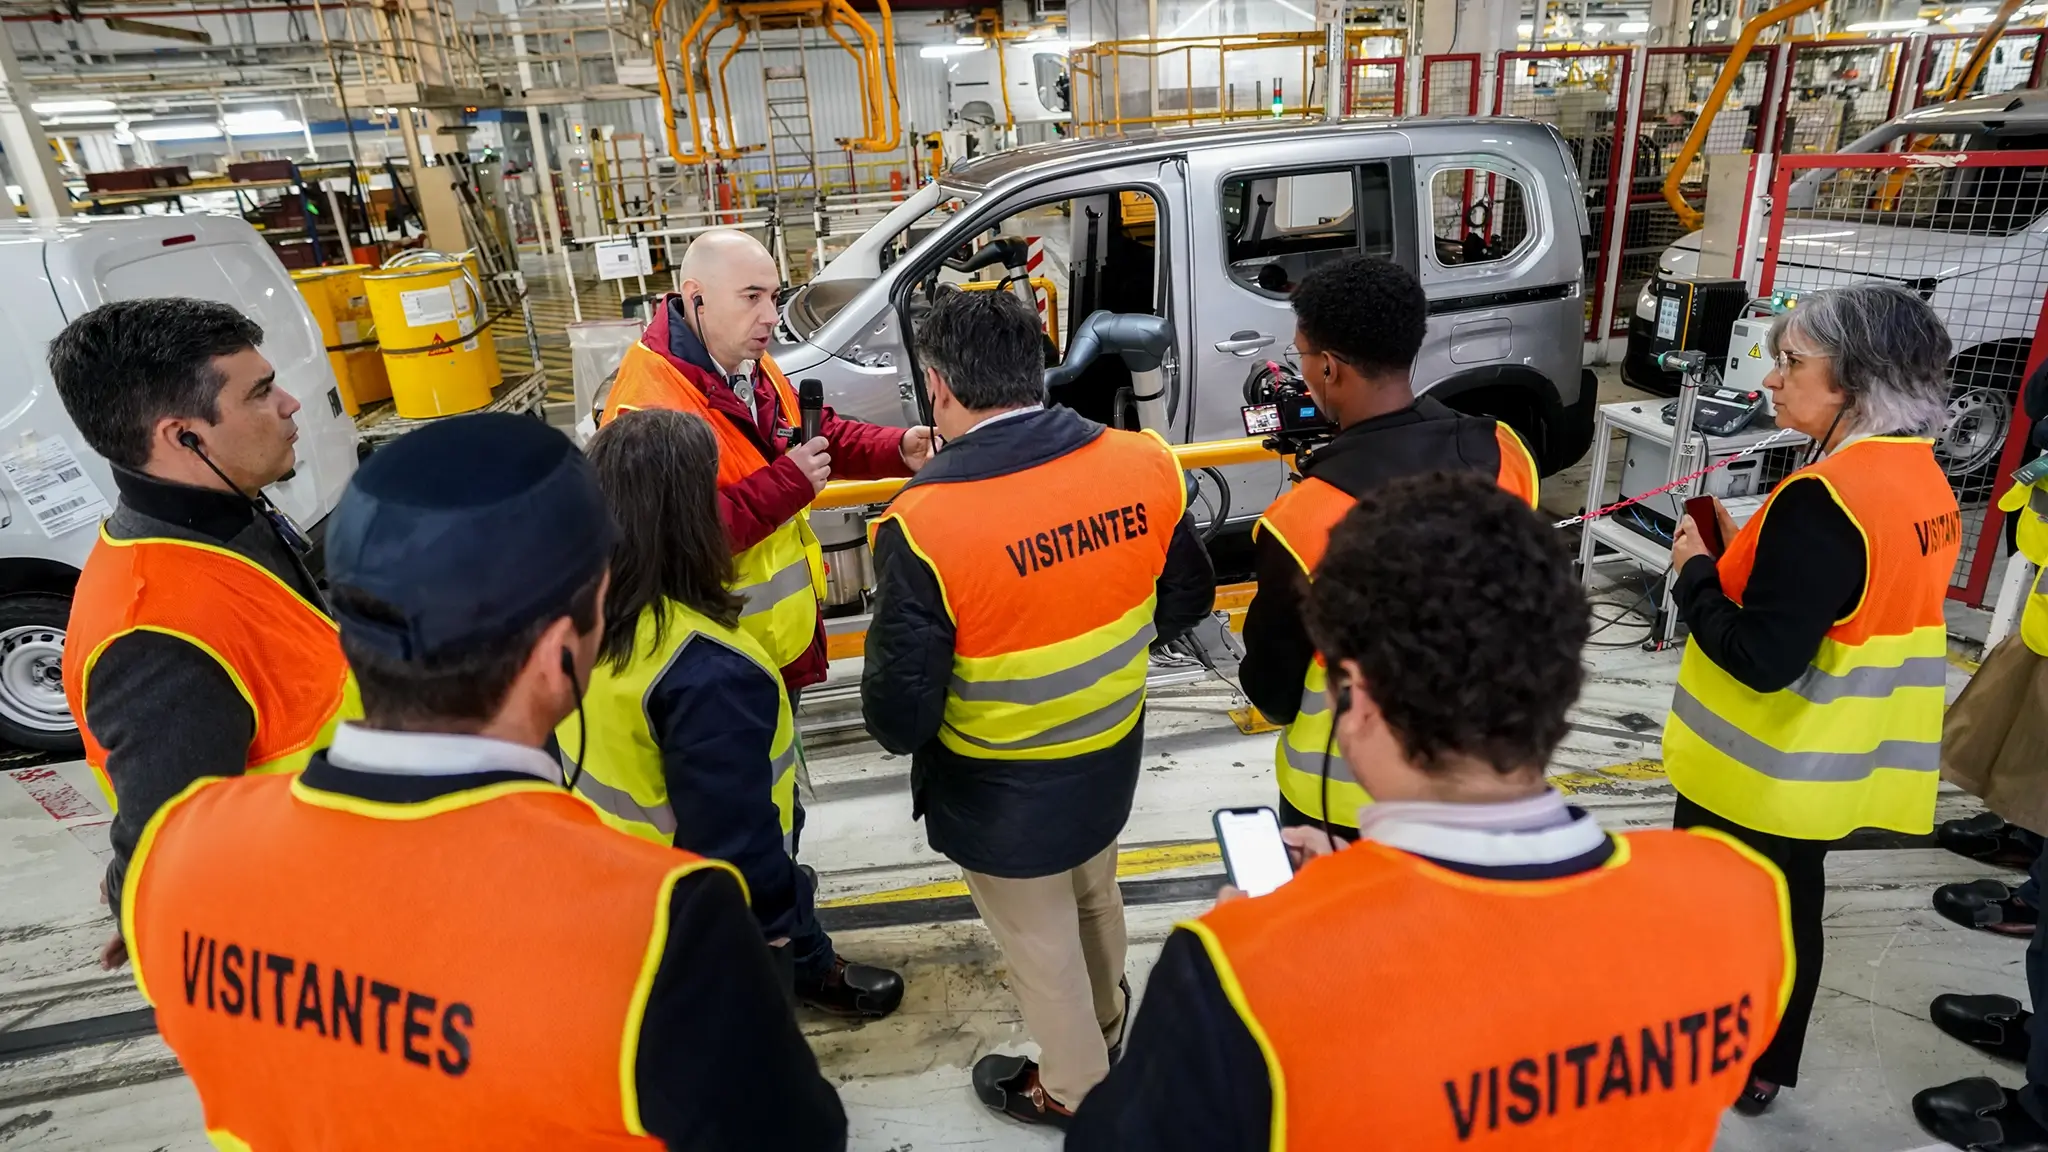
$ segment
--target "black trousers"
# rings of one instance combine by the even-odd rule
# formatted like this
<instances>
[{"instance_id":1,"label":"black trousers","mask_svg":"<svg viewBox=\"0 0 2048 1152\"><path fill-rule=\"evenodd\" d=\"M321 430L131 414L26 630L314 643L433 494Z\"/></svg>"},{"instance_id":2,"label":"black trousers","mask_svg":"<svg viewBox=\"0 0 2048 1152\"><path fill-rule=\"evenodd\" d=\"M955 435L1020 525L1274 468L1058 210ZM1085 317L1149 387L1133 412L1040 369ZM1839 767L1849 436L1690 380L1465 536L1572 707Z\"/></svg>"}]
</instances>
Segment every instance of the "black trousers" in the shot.
<instances>
[{"instance_id":1,"label":"black trousers","mask_svg":"<svg viewBox=\"0 0 2048 1152\"><path fill-rule=\"evenodd\" d=\"M2048 928L2039 922L2027 948L2025 968L2031 1002L2036 1011L2028 1022L2029 1052L2026 1067L2026 1083L2018 1094L2021 1105L2038 1124L2048 1127L2048 1017L2044 1017L2041 1006L2048 1005ZM2038 900L2041 889L2048 886L2048 852L2044 852L2032 865L2029 882L2021 891L2031 904Z\"/></svg>"},{"instance_id":2,"label":"black trousers","mask_svg":"<svg viewBox=\"0 0 2048 1152\"><path fill-rule=\"evenodd\" d=\"M1755 1060L1751 1073L1761 1080L1787 1087L1796 1085L1809 1020L1818 988L1825 947L1822 922L1825 891L1825 856L1835 842L1788 838L1752 830L1713 813L1680 794L1674 815L1674 828L1706 827L1727 833L1776 865L1784 875L1788 888L1795 968L1792 991L1774 1040Z\"/></svg>"}]
</instances>

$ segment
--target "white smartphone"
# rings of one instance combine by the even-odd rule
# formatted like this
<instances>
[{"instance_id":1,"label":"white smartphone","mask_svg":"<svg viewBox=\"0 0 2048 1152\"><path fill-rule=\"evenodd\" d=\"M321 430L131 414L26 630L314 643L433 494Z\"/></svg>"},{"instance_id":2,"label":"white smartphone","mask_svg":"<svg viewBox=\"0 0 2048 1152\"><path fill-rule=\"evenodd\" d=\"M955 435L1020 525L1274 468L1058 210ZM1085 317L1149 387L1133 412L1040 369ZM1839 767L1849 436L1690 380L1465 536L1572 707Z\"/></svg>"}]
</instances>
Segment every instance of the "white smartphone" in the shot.
<instances>
[{"instance_id":1,"label":"white smartphone","mask_svg":"<svg viewBox=\"0 0 2048 1152\"><path fill-rule=\"evenodd\" d=\"M1213 816L1213 823L1231 884L1248 895L1256 897L1272 892L1292 877L1293 868L1280 834L1279 820L1273 809L1268 807L1218 809Z\"/></svg>"}]
</instances>

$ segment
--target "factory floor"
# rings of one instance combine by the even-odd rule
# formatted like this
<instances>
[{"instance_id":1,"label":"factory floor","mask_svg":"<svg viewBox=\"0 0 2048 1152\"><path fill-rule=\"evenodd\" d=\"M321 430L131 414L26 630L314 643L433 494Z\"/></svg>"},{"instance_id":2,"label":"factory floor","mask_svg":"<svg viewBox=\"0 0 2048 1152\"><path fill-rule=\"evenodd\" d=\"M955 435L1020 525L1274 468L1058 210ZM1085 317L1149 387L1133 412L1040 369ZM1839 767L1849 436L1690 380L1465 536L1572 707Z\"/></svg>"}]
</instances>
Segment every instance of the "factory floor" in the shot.
<instances>
[{"instance_id":1,"label":"factory floor","mask_svg":"<svg viewBox=\"0 0 2048 1152\"><path fill-rule=\"evenodd\" d=\"M858 1026L806 1014L803 1025L846 1103L857 1150L1056 1148L1058 1137L991 1116L971 1098L967 1069L984 1052L1030 1050L1002 965L949 863L931 853L910 815L906 760L883 753L859 732L851 664L804 700L811 790L804 858L819 871L827 921L845 955L903 969L909 998L892 1019ZM101 974L92 960L109 927L97 897L107 819L82 763L0 769L0 1053L12 1037L39 1036L47 1046L28 1058L0 1056L0 1149L172 1150L206 1148L195 1094L162 1044L132 1013L141 1006L125 973ZM1829 858L1828 955L1801 1084L1762 1119L1726 1118L1719 1149L1892 1151L1928 1147L1907 1106L1918 1088L1980 1073L2017 1083L2018 1074L1941 1035L1925 1020L1927 1001L1942 991L2000 992L2024 998L2023 943L1963 929L1936 916L1928 901L1936 884L1981 877L1987 869L1933 847L1931 837L1863 836ZM1149 713L1146 766L1123 842L1122 875L1131 927L1130 978L1138 991L1170 926L1207 908L1222 877L1208 822L1214 807L1272 802L1272 735L1242 736L1226 716L1234 691L1216 679L1158 690ZM1557 784L1615 829L1667 826L1674 796L1661 771L1659 737L1679 654L1642 652L1627 624L1597 637L1587 656L1594 673L1551 770ZM1554 974L1557 996L1589 995L1610 980L1655 979L1617 956L1611 965ZM1977 811L1976 801L1944 788L1937 819ZM1978 614L1958 613L1956 630L1982 629ZM1949 680L1958 691L1968 666L1959 656Z\"/></svg>"}]
</instances>

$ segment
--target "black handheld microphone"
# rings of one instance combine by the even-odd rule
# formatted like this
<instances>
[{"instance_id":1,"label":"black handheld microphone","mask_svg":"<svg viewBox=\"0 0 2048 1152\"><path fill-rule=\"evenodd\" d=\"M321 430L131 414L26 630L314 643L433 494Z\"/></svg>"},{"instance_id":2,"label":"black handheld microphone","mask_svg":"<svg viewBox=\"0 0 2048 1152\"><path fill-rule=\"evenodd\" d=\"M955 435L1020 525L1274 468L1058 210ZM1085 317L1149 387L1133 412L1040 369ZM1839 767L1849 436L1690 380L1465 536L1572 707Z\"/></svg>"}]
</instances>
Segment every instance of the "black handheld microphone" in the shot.
<instances>
[{"instance_id":1,"label":"black handheld microphone","mask_svg":"<svg viewBox=\"0 0 2048 1152\"><path fill-rule=\"evenodd\" d=\"M807 443L818 436L821 424L823 403L823 388L821 380L808 378L800 381L798 385L798 405L800 413L800 434L799 443Z\"/></svg>"}]
</instances>

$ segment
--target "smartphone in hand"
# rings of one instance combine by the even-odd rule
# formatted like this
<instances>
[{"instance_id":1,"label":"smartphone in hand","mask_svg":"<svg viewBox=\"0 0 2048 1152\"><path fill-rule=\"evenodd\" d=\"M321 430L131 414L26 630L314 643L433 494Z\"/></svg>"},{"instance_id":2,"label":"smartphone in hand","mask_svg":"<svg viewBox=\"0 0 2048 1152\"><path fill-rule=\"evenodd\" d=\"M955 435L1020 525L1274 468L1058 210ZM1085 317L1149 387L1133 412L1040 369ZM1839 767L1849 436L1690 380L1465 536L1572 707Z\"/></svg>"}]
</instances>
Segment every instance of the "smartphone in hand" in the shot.
<instances>
[{"instance_id":1,"label":"smartphone in hand","mask_svg":"<svg viewBox=\"0 0 2048 1152\"><path fill-rule=\"evenodd\" d=\"M1280 833L1279 819L1271 807L1222 808L1213 814L1212 820L1231 884L1249 896L1260 896L1275 890L1292 877L1293 867Z\"/></svg>"},{"instance_id":2,"label":"smartphone in hand","mask_svg":"<svg viewBox=\"0 0 2048 1152\"><path fill-rule=\"evenodd\" d=\"M1686 499L1684 503L1684 512L1693 522L1702 542L1711 554L1718 557L1726 550L1712 496L1697 496Z\"/></svg>"}]
</instances>

